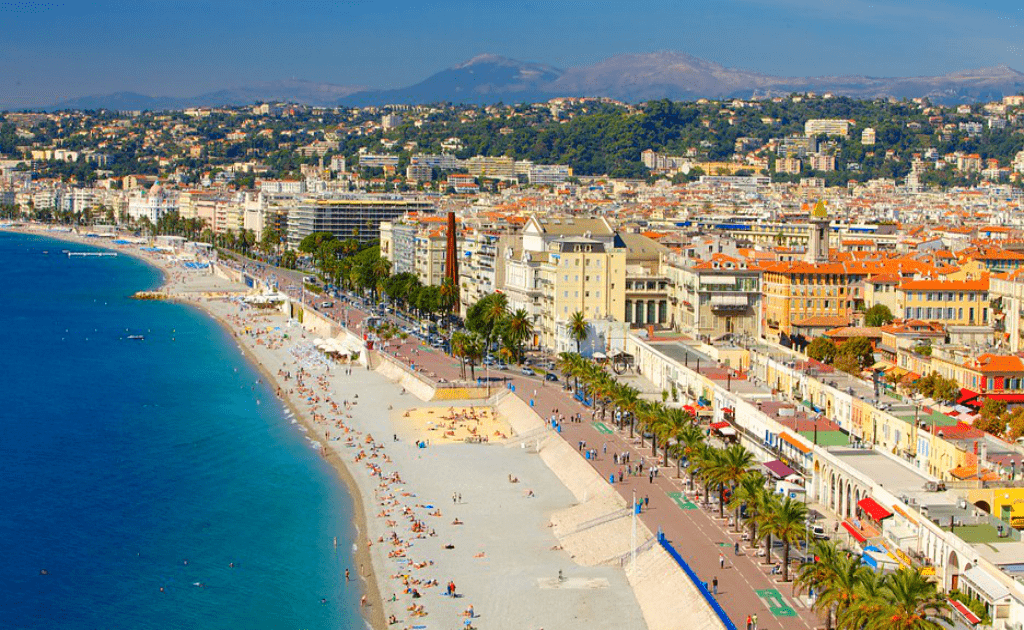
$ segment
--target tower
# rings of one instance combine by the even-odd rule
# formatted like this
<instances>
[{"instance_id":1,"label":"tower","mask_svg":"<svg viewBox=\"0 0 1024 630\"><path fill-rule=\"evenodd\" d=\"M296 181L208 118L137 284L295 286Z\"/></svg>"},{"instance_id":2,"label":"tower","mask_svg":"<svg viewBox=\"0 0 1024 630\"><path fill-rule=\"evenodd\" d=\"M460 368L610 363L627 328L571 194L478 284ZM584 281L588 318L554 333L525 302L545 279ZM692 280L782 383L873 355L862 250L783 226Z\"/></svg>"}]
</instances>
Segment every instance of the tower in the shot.
<instances>
[{"instance_id":1,"label":"tower","mask_svg":"<svg viewBox=\"0 0 1024 630\"><path fill-rule=\"evenodd\" d=\"M829 231L830 223L824 201L819 199L812 210L810 216L810 232L806 256L807 262L815 264L826 263L829 259Z\"/></svg>"},{"instance_id":2,"label":"tower","mask_svg":"<svg viewBox=\"0 0 1024 630\"><path fill-rule=\"evenodd\" d=\"M449 281L455 292L452 304L452 308L454 312L458 313L460 306L458 257L457 252L457 240L455 213L450 211L447 217L447 234L445 268L445 279Z\"/></svg>"}]
</instances>

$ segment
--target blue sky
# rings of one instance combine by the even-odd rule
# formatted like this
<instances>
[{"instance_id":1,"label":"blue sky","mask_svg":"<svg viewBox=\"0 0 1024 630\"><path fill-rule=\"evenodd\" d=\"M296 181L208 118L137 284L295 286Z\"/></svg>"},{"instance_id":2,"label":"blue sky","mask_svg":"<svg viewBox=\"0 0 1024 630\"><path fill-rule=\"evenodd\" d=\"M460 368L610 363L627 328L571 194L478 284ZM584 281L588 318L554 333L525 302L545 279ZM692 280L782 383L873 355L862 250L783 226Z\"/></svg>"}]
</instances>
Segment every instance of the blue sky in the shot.
<instances>
[{"instance_id":1,"label":"blue sky","mask_svg":"<svg viewBox=\"0 0 1024 630\"><path fill-rule=\"evenodd\" d=\"M936 74L1003 63L1024 71L1024 14L1021 1L907 0L587 0L418 0L278 0L274 1L96 0L40 2L0 0L0 102L23 105L44 104L80 95L126 90L155 95L186 96L216 89L276 79L297 78L341 84L394 87L410 84L482 52L565 67L588 64L616 54L679 50L726 65L777 75L863 74L890 76Z\"/></svg>"}]
</instances>

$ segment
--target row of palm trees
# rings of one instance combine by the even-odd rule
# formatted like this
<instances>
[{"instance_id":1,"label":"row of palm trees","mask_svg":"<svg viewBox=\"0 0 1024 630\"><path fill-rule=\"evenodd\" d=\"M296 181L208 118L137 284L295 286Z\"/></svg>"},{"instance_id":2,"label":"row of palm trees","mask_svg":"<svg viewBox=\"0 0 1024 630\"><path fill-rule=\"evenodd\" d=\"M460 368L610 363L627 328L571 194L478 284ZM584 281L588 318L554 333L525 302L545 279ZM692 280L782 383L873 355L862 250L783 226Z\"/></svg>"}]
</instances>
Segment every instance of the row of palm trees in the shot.
<instances>
[{"instance_id":1,"label":"row of palm trees","mask_svg":"<svg viewBox=\"0 0 1024 630\"><path fill-rule=\"evenodd\" d=\"M719 517L724 519L726 508L732 510L735 532L746 527L752 549L763 542L765 562L771 564L773 544L781 543L782 581L789 581L791 548L808 539L806 503L770 491L768 479L757 467L754 455L740 444L720 448L710 443L707 434L688 411L641 398L639 390L617 381L602 367L574 353L563 353L556 364L566 377L574 380L576 390L599 411L603 421L609 412L623 430L628 423L631 438L637 430L644 439L651 439L652 455L661 455L667 468L670 456L676 459L678 477L684 464L688 471L690 491L698 481L703 486L704 502L708 503L711 492L718 493ZM811 548L814 555L799 568L797 588L814 588L818 596L814 608L827 617L829 625L835 615L841 629L872 630L883 627L928 630L940 628L930 621L945 611L944 602L937 594L936 588L915 571L907 569L884 577L859 563L859 558L837 548L834 543L819 543ZM856 573L858 582L843 582L842 571ZM856 603L840 607L839 601Z\"/></svg>"},{"instance_id":2,"label":"row of palm trees","mask_svg":"<svg viewBox=\"0 0 1024 630\"><path fill-rule=\"evenodd\" d=\"M820 541L813 546L814 561L801 565L794 584L798 592L813 592L815 596L812 608L826 619L826 627L842 630L944 630L952 625L949 615L949 605L933 583L925 579L920 572L911 568L902 568L895 572L884 575L862 564L859 557L838 547L833 541Z\"/></svg>"}]
</instances>

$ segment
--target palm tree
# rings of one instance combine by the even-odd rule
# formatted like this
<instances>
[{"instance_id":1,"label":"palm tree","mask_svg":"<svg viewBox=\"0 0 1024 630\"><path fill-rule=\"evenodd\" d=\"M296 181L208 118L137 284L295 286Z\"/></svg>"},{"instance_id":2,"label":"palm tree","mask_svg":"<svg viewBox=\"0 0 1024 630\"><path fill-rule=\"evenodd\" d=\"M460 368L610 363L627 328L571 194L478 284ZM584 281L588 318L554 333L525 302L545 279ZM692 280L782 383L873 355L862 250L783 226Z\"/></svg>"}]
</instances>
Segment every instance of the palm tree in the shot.
<instances>
[{"instance_id":1,"label":"palm tree","mask_svg":"<svg viewBox=\"0 0 1024 630\"><path fill-rule=\"evenodd\" d=\"M460 373L462 378L466 379L466 360L468 353L469 338L467 334L460 332L455 332L452 336L450 342L450 347L452 355L458 358L460 362Z\"/></svg>"},{"instance_id":2,"label":"palm tree","mask_svg":"<svg viewBox=\"0 0 1024 630\"><path fill-rule=\"evenodd\" d=\"M576 342L577 348L577 354L581 354L581 343L587 339L589 330L589 326L582 311L577 311L572 314L569 323L569 333L571 338Z\"/></svg>"},{"instance_id":3,"label":"palm tree","mask_svg":"<svg viewBox=\"0 0 1024 630\"><path fill-rule=\"evenodd\" d=\"M628 385L621 385L616 392L616 404L621 412L619 421L620 429L628 414L631 425L631 438L633 433L632 428L634 418L635 418L641 404L640 393L636 388Z\"/></svg>"},{"instance_id":4,"label":"palm tree","mask_svg":"<svg viewBox=\"0 0 1024 630\"><path fill-rule=\"evenodd\" d=\"M499 322L505 318L508 312L508 296L502 293L492 293L485 298L488 302L482 314L482 318L488 327L488 346L492 342L498 326Z\"/></svg>"},{"instance_id":5,"label":"palm tree","mask_svg":"<svg viewBox=\"0 0 1024 630\"><path fill-rule=\"evenodd\" d=\"M741 508L745 508L748 514L747 519L753 528L754 522L752 516L761 497L766 492L765 485L766 481L765 476L758 470L749 470L737 481L730 499L729 507L735 509L735 531L740 531L740 516ZM751 535L752 540L754 534L752 530Z\"/></svg>"},{"instance_id":6,"label":"palm tree","mask_svg":"<svg viewBox=\"0 0 1024 630\"><path fill-rule=\"evenodd\" d=\"M759 499L756 512L753 516L754 523L756 527L755 532L755 543L763 539L765 543L765 564L771 564L772 539L773 531L772 527L774 516L780 505L781 501L778 494L767 492Z\"/></svg>"},{"instance_id":7,"label":"palm tree","mask_svg":"<svg viewBox=\"0 0 1024 630\"><path fill-rule=\"evenodd\" d=\"M641 432L642 440L645 433L651 432L651 441L652 457L657 457L657 447L662 429L661 427L662 417L662 407L656 403L648 401L643 401L637 407L637 417Z\"/></svg>"},{"instance_id":8,"label":"palm tree","mask_svg":"<svg viewBox=\"0 0 1024 630\"><path fill-rule=\"evenodd\" d=\"M725 449L716 475L722 486L722 496L720 496L720 517L724 518L724 488L732 489L749 470L755 461L753 456L746 448L739 444L734 444ZM738 506L737 508L737 527L738 525Z\"/></svg>"},{"instance_id":9,"label":"palm tree","mask_svg":"<svg viewBox=\"0 0 1024 630\"><path fill-rule=\"evenodd\" d=\"M663 449L664 453L664 466L667 467L669 463L669 453L668 442L670 439L675 441L677 445L680 443L682 434L694 426L691 415L684 410L677 408L665 408L663 414L662 422L666 432L666 437ZM677 456L677 477L679 472L679 462L681 458Z\"/></svg>"},{"instance_id":10,"label":"palm tree","mask_svg":"<svg viewBox=\"0 0 1024 630\"><path fill-rule=\"evenodd\" d=\"M697 476L700 480L704 490L704 502L709 503L711 485L716 483L717 469L719 461L721 457L721 450L707 445L706 448L699 449L696 454Z\"/></svg>"},{"instance_id":11,"label":"palm tree","mask_svg":"<svg viewBox=\"0 0 1024 630\"><path fill-rule=\"evenodd\" d=\"M883 597L865 597L859 600L853 609L862 602L868 607L877 606L877 611L865 626L865 630L879 630L883 628L897 630L943 630L952 624L949 614L949 604L939 592L935 584L925 579L917 570L904 567L886 576L882 581Z\"/></svg>"},{"instance_id":12,"label":"palm tree","mask_svg":"<svg viewBox=\"0 0 1024 630\"><path fill-rule=\"evenodd\" d=\"M805 525L807 513L807 505L799 501L795 500L787 495L782 501L778 503L772 511L770 519L770 525L771 533L783 543L783 583L789 580L789 557L791 546L805 537L806 533Z\"/></svg>"},{"instance_id":13,"label":"palm tree","mask_svg":"<svg viewBox=\"0 0 1024 630\"><path fill-rule=\"evenodd\" d=\"M522 348L522 344L527 338L533 334L533 325L527 312L525 309L517 309L511 316L509 320L508 330L510 339L516 348L520 361L523 359L524 352Z\"/></svg>"},{"instance_id":14,"label":"palm tree","mask_svg":"<svg viewBox=\"0 0 1024 630\"><path fill-rule=\"evenodd\" d=\"M689 486L692 491L693 486L694 470L694 464L698 447L705 445L704 438L704 431L698 426L691 421L689 425L676 435L677 447L679 447L681 456L685 456L688 462L689 478ZM682 457L678 457L677 462L677 477L681 476L680 464Z\"/></svg>"},{"instance_id":15,"label":"palm tree","mask_svg":"<svg viewBox=\"0 0 1024 630\"><path fill-rule=\"evenodd\" d=\"M825 617L827 630L831 630L833 618L843 614L855 599L857 589L869 578L867 574L873 572L850 554L839 548L833 541L818 541L812 549L813 559L801 565L794 581L794 593L814 591L815 597L812 609Z\"/></svg>"},{"instance_id":16,"label":"palm tree","mask_svg":"<svg viewBox=\"0 0 1024 630\"><path fill-rule=\"evenodd\" d=\"M853 629L859 630L867 627L868 623L878 617L887 604L886 600L889 596L886 577L881 573L876 571L869 571L862 574L860 581L854 588L849 602L842 611L837 611L836 618L836 628Z\"/></svg>"}]
</instances>

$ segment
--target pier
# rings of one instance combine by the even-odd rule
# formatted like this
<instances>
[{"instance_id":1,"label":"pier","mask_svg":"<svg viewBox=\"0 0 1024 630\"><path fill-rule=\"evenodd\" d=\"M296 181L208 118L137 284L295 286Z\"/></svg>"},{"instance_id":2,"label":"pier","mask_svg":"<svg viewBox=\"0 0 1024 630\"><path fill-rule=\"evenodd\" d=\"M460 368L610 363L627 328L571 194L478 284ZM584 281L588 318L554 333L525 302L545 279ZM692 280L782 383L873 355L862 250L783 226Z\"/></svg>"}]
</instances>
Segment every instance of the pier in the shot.
<instances>
[{"instance_id":1,"label":"pier","mask_svg":"<svg viewBox=\"0 0 1024 630\"><path fill-rule=\"evenodd\" d=\"M75 252L67 251L68 257L70 258L74 256L85 257L116 257L118 254L115 252Z\"/></svg>"}]
</instances>

